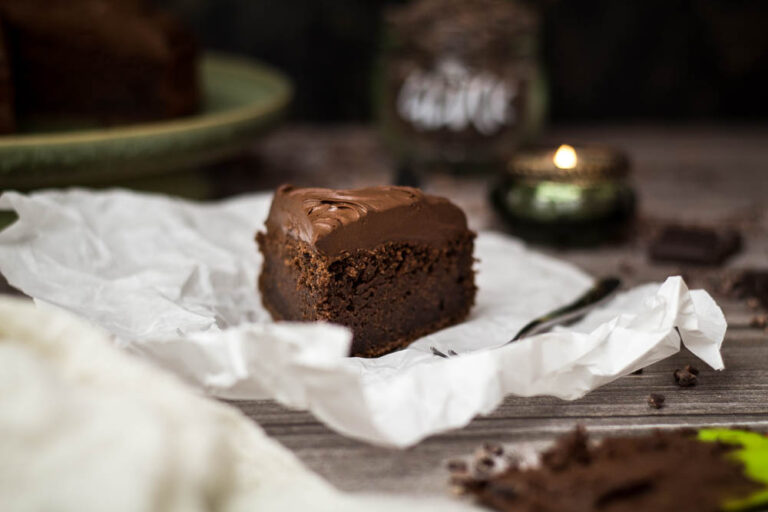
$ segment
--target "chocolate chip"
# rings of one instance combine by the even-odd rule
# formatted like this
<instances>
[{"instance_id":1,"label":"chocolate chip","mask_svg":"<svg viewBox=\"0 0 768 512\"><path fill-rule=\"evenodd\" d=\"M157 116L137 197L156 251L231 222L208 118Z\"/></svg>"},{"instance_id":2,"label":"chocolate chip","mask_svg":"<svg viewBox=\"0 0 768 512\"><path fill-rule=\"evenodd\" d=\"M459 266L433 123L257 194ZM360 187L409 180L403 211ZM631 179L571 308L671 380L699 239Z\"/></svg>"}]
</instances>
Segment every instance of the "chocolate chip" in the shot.
<instances>
[{"instance_id":1,"label":"chocolate chip","mask_svg":"<svg viewBox=\"0 0 768 512\"><path fill-rule=\"evenodd\" d=\"M682 369L676 369L673 374L676 384L681 387L691 387L697 384L697 375L689 370L690 366L686 366L686 368Z\"/></svg>"},{"instance_id":2,"label":"chocolate chip","mask_svg":"<svg viewBox=\"0 0 768 512\"><path fill-rule=\"evenodd\" d=\"M647 399L649 407L656 409L661 409L664 405L665 400L665 396L660 394L651 393Z\"/></svg>"}]
</instances>

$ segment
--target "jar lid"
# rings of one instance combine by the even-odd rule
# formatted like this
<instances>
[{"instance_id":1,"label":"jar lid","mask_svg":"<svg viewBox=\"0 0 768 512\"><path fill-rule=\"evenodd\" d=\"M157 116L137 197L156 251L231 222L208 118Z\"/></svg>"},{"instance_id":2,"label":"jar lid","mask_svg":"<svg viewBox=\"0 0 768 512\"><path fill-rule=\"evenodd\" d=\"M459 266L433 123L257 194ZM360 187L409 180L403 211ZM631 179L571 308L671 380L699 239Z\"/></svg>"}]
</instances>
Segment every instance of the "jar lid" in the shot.
<instances>
[{"instance_id":1,"label":"jar lid","mask_svg":"<svg viewBox=\"0 0 768 512\"><path fill-rule=\"evenodd\" d=\"M597 146L578 146L562 145L558 148L531 148L520 150L509 161L507 167L507 173L513 176L560 181L602 180L624 178L629 172L629 159L624 153L614 149Z\"/></svg>"}]
</instances>

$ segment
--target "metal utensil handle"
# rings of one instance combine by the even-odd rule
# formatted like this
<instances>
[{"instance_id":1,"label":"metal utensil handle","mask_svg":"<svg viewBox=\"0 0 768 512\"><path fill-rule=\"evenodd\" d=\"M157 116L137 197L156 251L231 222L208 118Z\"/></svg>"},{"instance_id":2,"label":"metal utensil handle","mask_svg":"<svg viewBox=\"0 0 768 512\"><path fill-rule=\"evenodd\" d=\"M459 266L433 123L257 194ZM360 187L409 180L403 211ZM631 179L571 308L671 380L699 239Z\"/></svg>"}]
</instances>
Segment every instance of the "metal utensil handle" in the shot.
<instances>
[{"instance_id":1,"label":"metal utensil handle","mask_svg":"<svg viewBox=\"0 0 768 512\"><path fill-rule=\"evenodd\" d=\"M621 280L615 277L608 277L600 280L590 289L573 302L553 311L526 324L509 343L537 333L545 331L557 325L581 318L594 308L606 302L618 289L621 285Z\"/></svg>"}]
</instances>

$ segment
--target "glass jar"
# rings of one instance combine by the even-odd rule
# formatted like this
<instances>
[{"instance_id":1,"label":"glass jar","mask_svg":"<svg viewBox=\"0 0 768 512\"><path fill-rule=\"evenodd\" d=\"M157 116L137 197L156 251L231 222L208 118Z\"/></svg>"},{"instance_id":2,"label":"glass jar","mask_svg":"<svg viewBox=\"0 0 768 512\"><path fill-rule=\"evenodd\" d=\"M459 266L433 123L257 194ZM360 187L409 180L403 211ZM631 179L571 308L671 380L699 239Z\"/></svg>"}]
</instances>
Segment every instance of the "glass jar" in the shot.
<instances>
[{"instance_id":1,"label":"glass jar","mask_svg":"<svg viewBox=\"0 0 768 512\"><path fill-rule=\"evenodd\" d=\"M536 14L519 2L508 0L418 0L389 13L378 86L380 124L385 138L399 162L421 167L477 170L495 167L506 160L521 143L530 139L542 124L546 101L545 89L536 54L538 27Z\"/></svg>"}]
</instances>

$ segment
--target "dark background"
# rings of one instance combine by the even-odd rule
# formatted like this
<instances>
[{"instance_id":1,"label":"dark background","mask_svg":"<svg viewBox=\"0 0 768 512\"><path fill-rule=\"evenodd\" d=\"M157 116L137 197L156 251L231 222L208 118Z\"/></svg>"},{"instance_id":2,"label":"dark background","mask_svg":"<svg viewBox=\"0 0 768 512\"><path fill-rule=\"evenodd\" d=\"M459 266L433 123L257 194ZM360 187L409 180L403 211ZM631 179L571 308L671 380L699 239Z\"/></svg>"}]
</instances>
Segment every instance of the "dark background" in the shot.
<instances>
[{"instance_id":1,"label":"dark background","mask_svg":"<svg viewBox=\"0 0 768 512\"><path fill-rule=\"evenodd\" d=\"M558 122L579 122L592 120L757 121L768 119L768 0L552 0L529 3L541 14L541 56L549 81L551 120ZM292 114L295 119L318 121L370 120L373 67L377 56L383 9L403 1L379 0L155 0L158 4L175 12L199 35L205 48L254 56L281 68L293 78L297 89Z\"/></svg>"}]
</instances>

